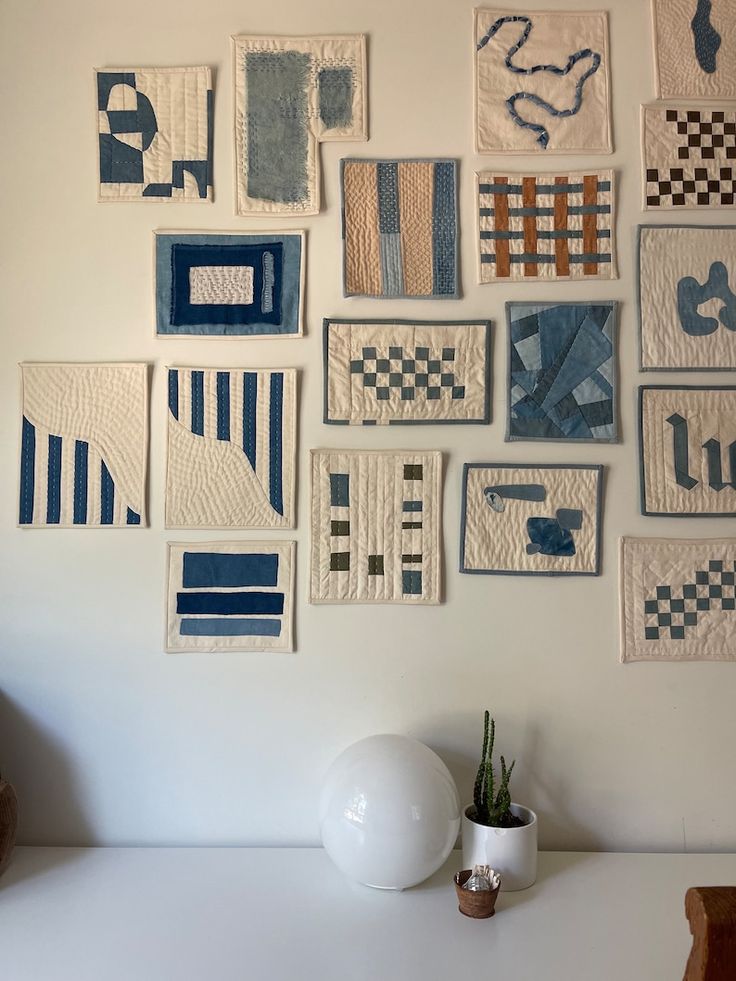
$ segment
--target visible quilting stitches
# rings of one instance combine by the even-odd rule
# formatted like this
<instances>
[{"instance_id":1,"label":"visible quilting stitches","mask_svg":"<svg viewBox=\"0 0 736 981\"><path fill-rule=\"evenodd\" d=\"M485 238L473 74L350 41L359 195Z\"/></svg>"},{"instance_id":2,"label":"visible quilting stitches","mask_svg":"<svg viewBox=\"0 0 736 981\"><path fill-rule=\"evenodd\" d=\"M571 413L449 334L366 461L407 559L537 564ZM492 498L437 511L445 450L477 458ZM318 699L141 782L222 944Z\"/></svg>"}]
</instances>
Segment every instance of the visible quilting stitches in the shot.
<instances>
[{"instance_id":1,"label":"visible quilting stitches","mask_svg":"<svg viewBox=\"0 0 736 981\"><path fill-rule=\"evenodd\" d=\"M93 527L141 525L145 517L144 508L146 406L145 365L23 365L23 406L20 463L19 525L51 527Z\"/></svg>"},{"instance_id":2,"label":"visible quilting stitches","mask_svg":"<svg viewBox=\"0 0 736 981\"><path fill-rule=\"evenodd\" d=\"M99 147L99 200L110 201L140 198L156 200L208 200L212 193L212 89L209 69L203 68L97 70L97 92Z\"/></svg>"},{"instance_id":3,"label":"visible quilting stitches","mask_svg":"<svg viewBox=\"0 0 736 981\"><path fill-rule=\"evenodd\" d=\"M436 603L440 598L439 567L440 528L439 523L441 458L439 453L402 453L342 451L312 451L312 544L310 598L311 602Z\"/></svg>"},{"instance_id":4,"label":"visible quilting stitches","mask_svg":"<svg viewBox=\"0 0 736 981\"><path fill-rule=\"evenodd\" d=\"M212 304L223 304L232 305L236 304L249 305L253 303L253 266L200 266L190 268L190 303L199 305Z\"/></svg>"},{"instance_id":5,"label":"visible quilting stitches","mask_svg":"<svg viewBox=\"0 0 736 981\"><path fill-rule=\"evenodd\" d=\"M526 43L532 30L533 24L531 18L524 16L507 16L498 19L476 44L478 52L489 43L506 23L517 23L525 25L517 42L509 48L505 58L505 64L509 71L522 75L533 75L539 72L546 72L559 77L566 77L579 62L590 59L590 65L580 76L575 84L573 104L569 108L559 109L533 92L520 91L507 98L506 103L509 113L516 124L522 128L528 128L537 134L537 141L543 149L547 148L549 141L549 132L545 127L522 118L516 108L516 102L526 100L543 109L551 115L562 118L577 114L582 106L584 85L588 78L597 72L601 63L601 54L585 48L570 55L565 66L561 68L554 65L537 65L526 68L522 68L513 64L513 58Z\"/></svg>"},{"instance_id":6,"label":"visible quilting stitches","mask_svg":"<svg viewBox=\"0 0 736 981\"><path fill-rule=\"evenodd\" d=\"M319 211L319 165L317 143L323 140L366 138L364 58L365 39L362 35L312 38L273 38L237 37L233 39L236 82L236 155L239 214L293 212L311 214Z\"/></svg>"},{"instance_id":7,"label":"visible quilting stitches","mask_svg":"<svg viewBox=\"0 0 736 981\"><path fill-rule=\"evenodd\" d=\"M684 332L692 336L706 336L718 330L720 324L732 331L736 331L736 296L729 287L728 270L722 262L713 262L710 267L707 280L702 286L694 277L683 277L677 284L677 301L681 327ZM698 308L709 300L717 297L724 304L718 312L718 319L711 317L704 317L698 312Z\"/></svg>"},{"instance_id":8,"label":"visible quilting stitches","mask_svg":"<svg viewBox=\"0 0 736 981\"><path fill-rule=\"evenodd\" d=\"M418 347L412 352L404 352L403 347L394 347L385 352L380 352L375 348L364 348L361 358L351 361L350 371L361 379L364 388L372 392L377 400L390 398L391 389L399 389L401 400L412 400L423 395L428 400L440 399L446 395L454 399L464 399L465 387L458 383L454 372L450 370L454 365L454 352L445 351L449 356L445 359L440 352L431 352L427 347Z\"/></svg>"},{"instance_id":9,"label":"visible quilting stitches","mask_svg":"<svg viewBox=\"0 0 736 981\"><path fill-rule=\"evenodd\" d=\"M167 651L172 653L194 651L209 653L219 651L291 651L294 542L169 544Z\"/></svg>"},{"instance_id":10,"label":"visible quilting stitches","mask_svg":"<svg viewBox=\"0 0 736 981\"><path fill-rule=\"evenodd\" d=\"M156 317L158 334L228 335L301 334L304 251L303 232L252 235L156 232L154 236L156 267Z\"/></svg>"},{"instance_id":11,"label":"visible quilting stitches","mask_svg":"<svg viewBox=\"0 0 736 981\"><path fill-rule=\"evenodd\" d=\"M736 367L736 227L727 225L658 225L639 226L638 290L640 301L641 366L645 370L667 368L677 370L727 369Z\"/></svg>"},{"instance_id":12,"label":"visible quilting stitches","mask_svg":"<svg viewBox=\"0 0 736 981\"><path fill-rule=\"evenodd\" d=\"M689 109L662 109L656 105L643 109L644 128L645 200L648 208L735 206L736 200L736 113L723 110Z\"/></svg>"},{"instance_id":13,"label":"visible quilting stitches","mask_svg":"<svg viewBox=\"0 0 736 981\"><path fill-rule=\"evenodd\" d=\"M691 22L695 50L698 63L704 72L711 74L715 73L717 65L717 54L722 42L722 38L711 22L711 13L712 5L711 0L697 0L696 12Z\"/></svg>"},{"instance_id":14,"label":"visible quilting stitches","mask_svg":"<svg viewBox=\"0 0 736 981\"><path fill-rule=\"evenodd\" d=\"M736 660L733 617L736 610L736 539L715 539L664 540L623 538L620 546L622 661L649 660Z\"/></svg>"},{"instance_id":15,"label":"visible quilting stitches","mask_svg":"<svg viewBox=\"0 0 736 981\"><path fill-rule=\"evenodd\" d=\"M615 304L611 302L590 303L538 304L515 302L507 305L509 332L509 398L508 439L590 440L610 441L616 438L614 356Z\"/></svg>"},{"instance_id":16,"label":"visible quilting stitches","mask_svg":"<svg viewBox=\"0 0 736 981\"><path fill-rule=\"evenodd\" d=\"M293 523L293 474L295 383L294 371L262 369L256 371L169 368L169 430L167 476L167 527L290 527Z\"/></svg>"},{"instance_id":17,"label":"visible quilting stitches","mask_svg":"<svg viewBox=\"0 0 736 981\"><path fill-rule=\"evenodd\" d=\"M463 513L461 535L460 572L480 574L571 575L599 575L599 532L602 468L595 466L564 467L481 464L465 464L463 478Z\"/></svg>"},{"instance_id":18,"label":"visible quilting stitches","mask_svg":"<svg viewBox=\"0 0 736 981\"><path fill-rule=\"evenodd\" d=\"M726 563L722 560L710 560L707 570L697 570L694 575L694 581L686 583L681 587L658 585L654 594L644 600L644 611L645 617L644 636L645 640L659 640L663 637L673 640L685 640L686 628L696 628L704 613L718 609L725 611L736 611L736 600L734 590L736 562ZM727 564L731 569L724 569Z\"/></svg>"},{"instance_id":19,"label":"visible quilting stitches","mask_svg":"<svg viewBox=\"0 0 736 981\"><path fill-rule=\"evenodd\" d=\"M434 160L370 160L346 159L341 162L343 218L344 294L389 297L413 297L452 298L458 295L457 272L456 161Z\"/></svg>"},{"instance_id":20,"label":"visible quilting stitches","mask_svg":"<svg viewBox=\"0 0 736 981\"><path fill-rule=\"evenodd\" d=\"M611 171L587 174L511 176L483 173L477 175L480 240L481 283L503 279L610 278L615 276L613 248L613 176Z\"/></svg>"},{"instance_id":21,"label":"visible quilting stitches","mask_svg":"<svg viewBox=\"0 0 736 981\"><path fill-rule=\"evenodd\" d=\"M490 421L490 322L341 321L326 319L323 330L325 368L324 381L324 422L358 425L376 425L410 423L480 423Z\"/></svg>"},{"instance_id":22,"label":"visible quilting stitches","mask_svg":"<svg viewBox=\"0 0 736 981\"><path fill-rule=\"evenodd\" d=\"M658 515L676 514L729 516L736 513L736 425L734 418L736 386L666 386L640 386L640 410L643 513Z\"/></svg>"}]
</instances>

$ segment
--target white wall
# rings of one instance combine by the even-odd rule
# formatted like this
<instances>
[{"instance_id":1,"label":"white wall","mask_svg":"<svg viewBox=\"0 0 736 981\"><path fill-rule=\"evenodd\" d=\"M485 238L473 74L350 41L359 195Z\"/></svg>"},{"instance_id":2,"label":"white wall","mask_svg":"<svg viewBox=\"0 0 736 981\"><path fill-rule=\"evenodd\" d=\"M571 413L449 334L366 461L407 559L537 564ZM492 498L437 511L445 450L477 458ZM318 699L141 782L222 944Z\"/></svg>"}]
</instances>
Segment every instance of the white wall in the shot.
<instances>
[{"instance_id":1,"label":"white wall","mask_svg":"<svg viewBox=\"0 0 736 981\"><path fill-rule=\"evenodd\" d=\"M734 665L713 663L619 665L616 539L620 534L715 536L733 531L733 521L642 518L638 512L634 408L637 367L633 242L640 211L639 103L654 96L648 4L642 0L609 0L616 151L610 161L619 173L619 281L563 286L475 286L474 169L501 161L472 156L472 0L271 0L267 3L128 0L122 5L86 0L6 0L0 10L3 232L2 237L0 428L1 630L0 763L21 794L23 841L57 843L316 843L316 805L321 775L333 757L350 742L377 731L405 732L424 740L446 759L467 799L486 705L497 717L501 750L518 759L514 795L540 811L542 844L549 848L699 850L736 848ZM370 143L322 147L326 209L308 220L307 337L291 341L154 340L151 296L152 228L257 229L268 223L234 218L230 33L306 33L369 33ZM165 657L162 652L165 541L188 536L163 531L164 363L296 366L302 371L298 504L298 654ZM154 364L150 464L151 528L143 532L16 529L18 371L20 360L146 360ZM310 446L403 447L443 449L447 462L444 500L446 603L436 608L309 606L305 601L308 561L308 453ZM491 317L496 323L493 425L486 427L338 428L321 425L321 317L328 315L452 318ZM341 299L338 159L349 154L380 156L452 156L460 159L463 300L443 303ZM587 297L621 300L620 371L623 443L615 446L504 444L504 302L508 299L569 299ZM603 576L566 579L461 576L457 571L460 475L463 461L601 462L609 467L605 494ZM209 64L216 72L215 204L211 205L97 204L92 66ZM514 167L545 166L539 159L514 158ZM684 220L708 223L715 215L690 213ZM569 157L570 168L592 162Z\"/></svg>"}]
</instances>

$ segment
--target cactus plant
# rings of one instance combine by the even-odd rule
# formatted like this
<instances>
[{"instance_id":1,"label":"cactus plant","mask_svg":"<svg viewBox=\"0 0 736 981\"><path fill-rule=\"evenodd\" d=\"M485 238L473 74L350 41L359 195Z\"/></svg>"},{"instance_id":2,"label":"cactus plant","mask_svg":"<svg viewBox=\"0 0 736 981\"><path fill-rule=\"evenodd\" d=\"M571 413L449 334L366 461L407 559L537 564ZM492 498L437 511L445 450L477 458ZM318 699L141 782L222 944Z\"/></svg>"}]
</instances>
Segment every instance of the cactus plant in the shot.
<instances>
[{"instance_id":1,"label":"cactus plant","mask_svg":"<svg viewBox=\"0 0 736 981\"><path fill-rule=\"evenodd\" d=\"M505 828L521 826L524 822L511 812L511 796L509 788L510 779L515 765L515 759L508 768L504 757L500 756L501 773L500 780L496 783L492 759L495 739L495 721L486 709L484 717L484 732L481 758L474 785L474 809L473 820L484 826Z\"/></svg>"}]
</instances>

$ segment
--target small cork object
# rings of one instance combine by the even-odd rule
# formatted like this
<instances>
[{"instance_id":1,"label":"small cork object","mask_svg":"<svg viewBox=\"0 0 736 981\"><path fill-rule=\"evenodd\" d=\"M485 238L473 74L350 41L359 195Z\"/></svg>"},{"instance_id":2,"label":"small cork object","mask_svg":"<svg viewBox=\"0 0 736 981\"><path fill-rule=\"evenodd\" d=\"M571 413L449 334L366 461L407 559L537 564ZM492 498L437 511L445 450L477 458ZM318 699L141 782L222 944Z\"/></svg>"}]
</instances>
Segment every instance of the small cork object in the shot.
<instances>
[{"instance_id":1,"label":"small cork object","mask_svg":"<svg viewBox=\"0 0 736 981\"><path fill-rule=\"evenodd\" d=\"M473 874L473 870L464 870L456 873L453 879L455 886L459 904L459 910L462 914L472 918L488 918L494 915L496 901L500 887L500 874L493 872L491 880L494 888L474 891L464 887L467 882Z\"/></svg>"}]
</instances>

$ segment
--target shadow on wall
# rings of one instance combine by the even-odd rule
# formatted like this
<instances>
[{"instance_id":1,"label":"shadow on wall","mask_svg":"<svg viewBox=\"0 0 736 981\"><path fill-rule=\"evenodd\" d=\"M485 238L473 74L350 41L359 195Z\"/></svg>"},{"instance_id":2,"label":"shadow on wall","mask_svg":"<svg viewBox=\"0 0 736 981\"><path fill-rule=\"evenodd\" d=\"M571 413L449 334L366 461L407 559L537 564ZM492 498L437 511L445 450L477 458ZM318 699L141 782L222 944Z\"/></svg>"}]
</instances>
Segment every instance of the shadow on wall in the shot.
<instances>
[{"instance_id":1,"label":"shadow on wall","mask_svg":"<svg viewBox=\"0 0 736 981\"><path fill-rule=\"evenodd\" d=\"M95 845L94 834L86 819L78 799L74 768L53 737L36 718L32 718L0 690L0 765L4 778L14 786L19 804L18 845ZM42 835L40 828L46 829Z\"/></svg>"},{"instance_id":2,"label":"shadow on wall","mask_svg":"<svg viewBox=\"0 0 736 981\"><path fill-rule=\"evenodd\" d=\"M504 753L508 763L515 757L517 761L511 783L513 800L531 808L537 813L539 824L539 845L542 850L596 851L604 850L604 843L592 829L582 824L569 809L569 801L576 797L568 779L555 775L554 782L550 781L538 761L542 732L532 721L521 733L512 719L497 717L496 746L494 753L494 768L498 773L500 753ZM411 735L424 742L439 755L448 767L457 785L463 809L472 802L474 784L482 743L482 710L439 717L413 728ZM462 745L477 745L477 756L457 750L458 736L466 736Z\"/></svg>"}]
</instances>

